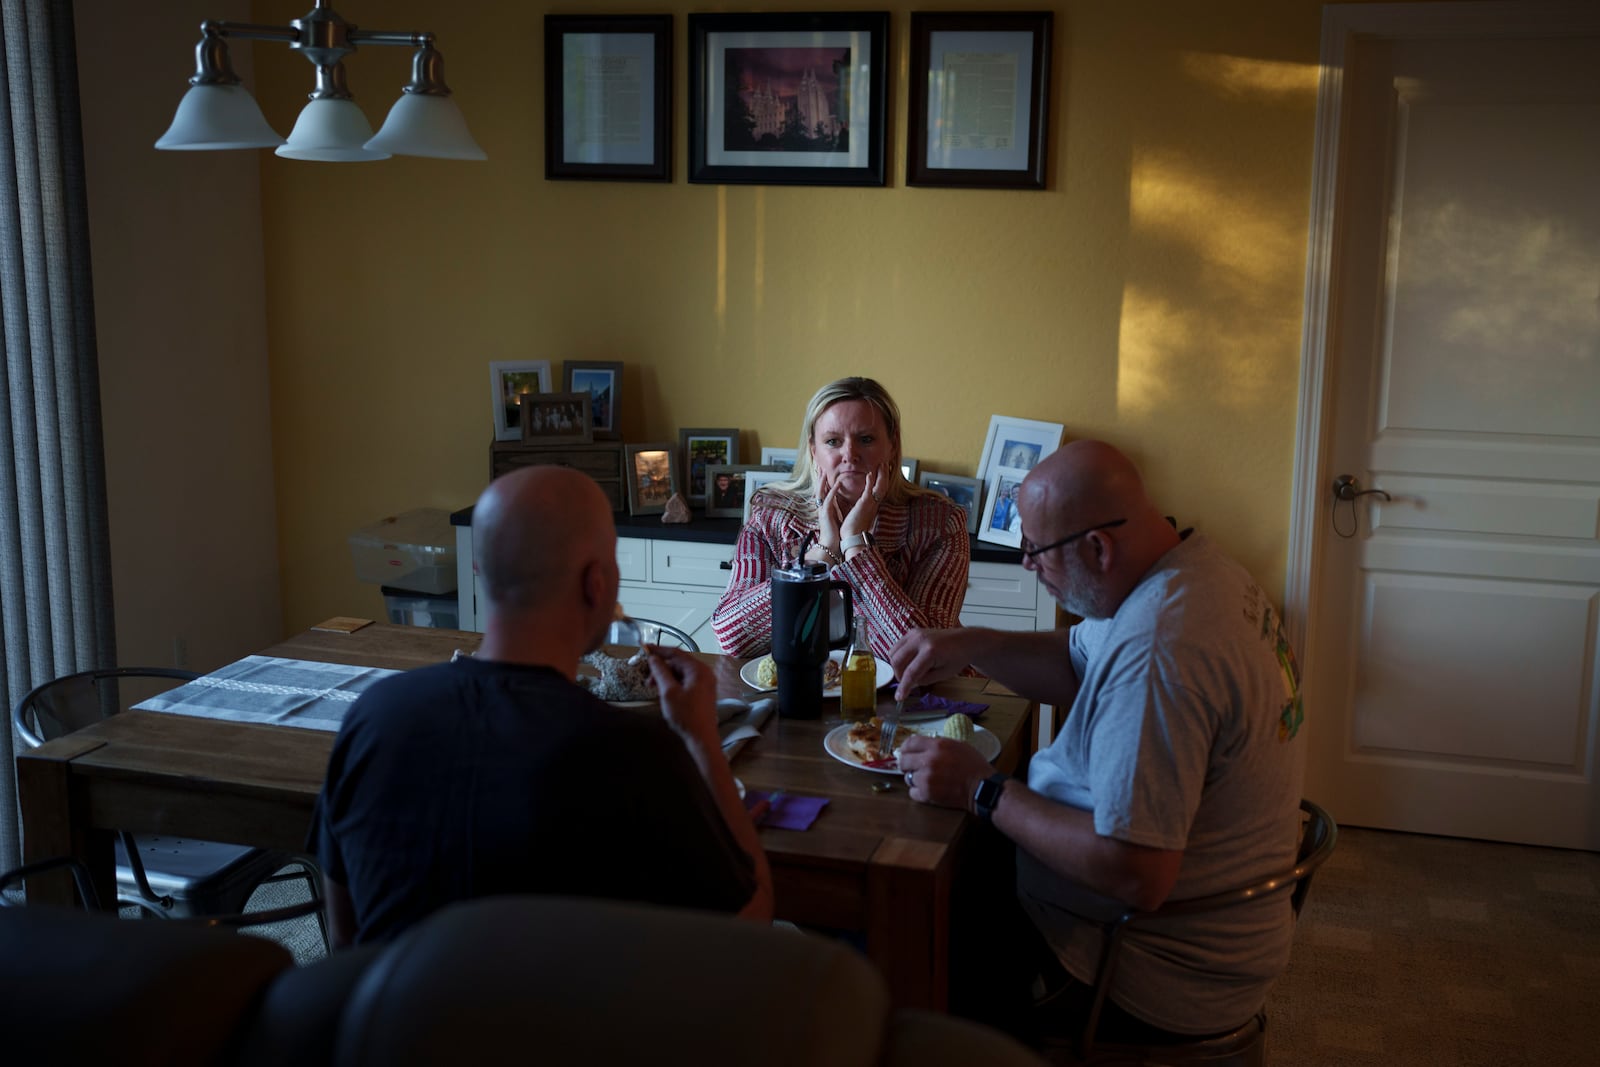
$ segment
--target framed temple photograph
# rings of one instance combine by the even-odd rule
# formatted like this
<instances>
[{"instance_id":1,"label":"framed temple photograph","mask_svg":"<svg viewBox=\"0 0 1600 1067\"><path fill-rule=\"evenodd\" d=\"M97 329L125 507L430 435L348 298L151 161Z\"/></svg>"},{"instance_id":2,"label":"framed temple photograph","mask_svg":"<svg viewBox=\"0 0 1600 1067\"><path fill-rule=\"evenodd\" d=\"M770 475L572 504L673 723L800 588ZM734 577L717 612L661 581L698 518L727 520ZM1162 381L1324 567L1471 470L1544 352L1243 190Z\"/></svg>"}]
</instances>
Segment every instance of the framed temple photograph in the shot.
<instances>
[{"instance_id":1,"label":"framed temple photograph","mask_svg":"<svg viewBox=\"0 0 1600 1067\"><path fill-rule=\"evenodd\" d=\"M792 471L780 469L751 469L746 472L744 482L744 500L742 518L745 523L749 523L752 499L759 488L765 485L786 480L792 477Z\"/></svg>"},{"instance_id":2,"label":"framed temple photograph","mask_svg":"<svg viewBox=\"0 0 1600 1067\"><path fill-rule=\"evenodd\" d=\"M1053 16L1049 10L997 13L957 12L912 12L911 27L906 179L907 185L1044 190L1046 186L1049 84Z\"/></svg>"},{"instance_id":3,"label":"framed temple photograph","mask_svg":"<svg viewBox=\"0 0 1600 1067\"><path fill-rule=\"evenodd\" d=\"M788 472L792 471L798 457L798 450L793 448L762 447L760 461L763 466L770 467Z\"/></svg>"},{"instance_id":4,"label":"framed temple photograph","mask_svg":"<svg viewBox=\"0 0 1600 1067\"><path fill-rule=\"evenodd\" d=\"M618 361L566 361L563 365L564 391L589 394L591 406L591 426L595 440L620 440L620 401L623 363Z\"/></svg>"},{"instance_id":5,"label":"framed temple photograph","mask_svg":"<svg viewBox=\"0 0 1600 1067\"><path fill-rule=\"evenodd\" d=\"M992 489L991 475L997 467L1017 468L1026 472L1059 447L1064 431L1064 425L1060 424L996 415L992 415L977 474L978 479Z\"/></svg>"},{"instance_id":6,"label":"framed temple photograph","mask_svg":"<svg viewBox=\"0 0 1600 1067\"><path fill-rule=\"evenodd\" d=\"M585 393L547 393L523 396L520 412L520 429L522 443L532 445L587 444L592 442L589 395Z\"/></svg>"},{"instance_id":7,"label":"framed temple photograph","mask_svg":"<svg viewBox=\"0 0 1600 1067\"><path fill-rule=\"evenodd\" d=\"M635 515L662 514L669 499L678 489L680 479L675 450L669 442L625 445L627 492L630 514Z\"/></svg>"},{"instance_id":8,"label":"framed temple photograph","mask_svg":"<svg viewBox=\"0 0 1600 1067\"><path fill-rule=\"evenodd\" d=\"M739 446L739 430L732 428L694 428L680 430L680 447L685 480L684 495L691 505L704 504L706 500L707 470L712 465L736 465L740 463Z\"/></svg>"},{"instance_id":9,"label":"framed temple photograph","mask_svg":"<svg viewBox=\"0 0 1600 1067\"><path fill-rule=\"evenodd\" d=\"M979 540L1017 548L1021 547L1021 518L1016 504L1021 483L1028 473L1026 469L1005 467L995 467L987 484L986 498L977 534Z\"/></svg>"},{"instance_id":10,"label":"framed temple photograph","mask_svg":"<svg viewBox=\"0 0 1600 1067\"><path fill-rule=\"evenodd\" d=\"M672 109L672 16L545 15L545 170L547 179L671 181L670 156Z\"/></svg>"},{"instance_id":11,"label":"framed temple photograph","mask_svg":"<svg viewBox=\"0 0 1600 1067\"><path fill-rule=\"evenodd\" d=\"M706 469L706 517L744 518L748 473L762 469L754 465L714 465Z\"/></svg>"},{"instance_id":12,"label":"framed temple photograph","mask_svg":"<svg viewBox=\"0 0 1600 1067\"><path fill-rule=\"evenodd\" d=\"M494 361L490 363L492 416L496 441L517 441L522 439L520 406L526 396L551 392L550 361Z\"/></svg>"},{"instance_id":13,"label":"framed temple photograph","mask_svg":"<svg viewBox=\"0 0 1600 1067\"><path fill-rule=\"evenodd\" d=\"M923 471L919 476L919 486L943 494L962 507L967 512L967 527L969 534L976 534L981 513L981 505L983 494L983 484L978 479L927 471Z\"/></svg>"},{"instance_id":14,"label":"framed temple photograph","mask_svg":"<svg viewBox=\"0 0 1600 1067\"><path fill-rule=\"evenodd\" d=\"M689 14L689 182L708 183L836 185L885 185L885 151L888 15L885 11L830 13Z\"/></svg>"}]
</instances>

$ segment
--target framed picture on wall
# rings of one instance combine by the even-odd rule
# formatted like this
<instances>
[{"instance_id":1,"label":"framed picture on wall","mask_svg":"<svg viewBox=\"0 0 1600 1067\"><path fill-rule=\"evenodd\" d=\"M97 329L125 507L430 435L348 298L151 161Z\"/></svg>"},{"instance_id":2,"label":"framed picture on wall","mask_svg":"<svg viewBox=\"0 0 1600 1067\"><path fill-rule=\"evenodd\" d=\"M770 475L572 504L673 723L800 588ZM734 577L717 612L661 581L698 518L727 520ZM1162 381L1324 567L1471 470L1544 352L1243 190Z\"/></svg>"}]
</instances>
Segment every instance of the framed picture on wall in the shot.
<instances>
[{"instance_id":1,"label":"framed picture on wall","mask_svg":"<svg viewBox=\"0 0 1600 1067\"><path fill-rule=\"evenodd\" d=\"M1002 466L1021 469L1026 472L1059 447L1065 427L1060 424L996 415L992 415L982 453L977 476L986 486L992 486L991 477L994 469Z\"/></svg>"},{"instance_id":2,"label":"framed picture on wall","mask_svg":"<svg viewBox=\"0 0 1600 1067\"><path fill-rule=\"evenodd\" d=\"M780 448L764 447L761 452L760 460L762 465L787 472L791 472L797 460L798 450L793 448Z\"/></svg>"},{"instance_id":3,"label":"framed picture on wall","mask_svg":"<svg viewBox=\"0 0 1600 1067\"><path fill-rule=\"evenodd\" d=\"M752 499L758 489L765 485L786 480L792 476L790 471L779 469L750 469L745 473L744 500L742 518L745 523L749 522Z\"/></svg>"},{"instance_id":4,"label":"framed picture on wall","mask_svg":"<svg viewBox=\"0 0 1600 1067\"><path fill-rule=\"evenodd\" d=\"M675 450L669 442L625 445L627 488L629 508L631 515L661 514L680 483Z\"/></svg>"},{"instance_id":5,"label":"framed picture on wall","mask_svg":"<svg viewBox=\"0 0 1600 1067\"><path fill-rule=\"evenodd\" d=\"M977 535L980 540L1020 549L1021 543L1021 518L1016 506L1020 484L1028 473L1028 469L1005 467L994 468L987 484L986 499Z\"/></svg>"},{"instance_id":6,"label":"framed picture on wall","mask_svg":"<svg viewBox=\"0 0 1600 1067\"><path fill-rule=\"evenodd\" d=\"M612 16L545 15L545 162L547 179L670 181L672 94L672 15Z\"/></svg>"},{"instance_id":7,"label":"framed picture on wall","mask_svg":"<svg viewBox=\"0 0 1600 1067\"><path fill-rule=\"evenodd\" d=\"M762 469L753 465L713 465L706 470L707 490L705 515L709 517L744 518L748 473Z\"/></svg>"},{"instance_id":8,"label":"framed picture on wall","mask_svg":"<svg viewBox=\"0 0 1600 1067\"><path fill-rule=\"evenodd\" d=\"M551 392L550 362L544 360L534 361L495 361L490 363L492 416L496 441L516 441L522 438L520 408L525 396Z\"/></svg>"},{"instance_id":9,"label":"framed picture on wall","mask_svg":"<svg viewBox=\"0 0 1600 1067\"><path fill-rule=\"evenodd\" d=\"M925 471L918 476L920 486L943 494L962 507L967 512L967 527L969 534L976 534L980 517L984 485L978 479Z\"/></svg>"},{"instance_id":10,"label":"framed picture on wall","mask_svg":"<svg viewBox=\"0 0 1600 1067\"><path fill-rule=\"evenodd\" d=\"M619 362L566 361L563 365L564 391L590 394L591 412L591 424L594 438L598 440L620 440L619 419L623 363Z\"/></svg>"},{"instance_id":11,"label":"framed picture on wall","mask_svg":"<svg viewBox=\"0 0 1600 1067\"><path fill-rule=\"evenodd\" d=\"M911 19L910 103L907 132L906 183L913 186L952 186L1043 190L1046 186L1049 81L1053 18L1050 10L1001 13L912 12Z\"/></svg>"},{"instance_id":12,"label":"framed picture on wall","mask_svg":"<svg viewBox=\"0 0 1600 1067\"><path fill-rule=\"evenodd\" d=\"M521 439L525 444L544 445L579 443L587 444L592 441L589 395L585 393L550 393L523 396L520 412Z\"/></svg>"},{"instance_id":13,"label":"framed picture on wall","mask_svg":"<svg viewBox=\"0 0 1600 1067\"><path fill-rule=\"evenodd\" d=\"M708 183L843 185L884 185L888 15L884 12L829 13L689 14L689 181Z\"/></svg>"},{"instance_id":14,"label":"framed picture on wall","mask_svg":"<svg viewBox=\"0 0 1600 1067\"><path fill-rule=\"evenodd\" d=\"M680 429L680 444L686 488L684 494L690 504L704 504L706 499L707 471L711 465L739 465L739 430L732 428L696 429Z\"/></svg>"}]
</instances>

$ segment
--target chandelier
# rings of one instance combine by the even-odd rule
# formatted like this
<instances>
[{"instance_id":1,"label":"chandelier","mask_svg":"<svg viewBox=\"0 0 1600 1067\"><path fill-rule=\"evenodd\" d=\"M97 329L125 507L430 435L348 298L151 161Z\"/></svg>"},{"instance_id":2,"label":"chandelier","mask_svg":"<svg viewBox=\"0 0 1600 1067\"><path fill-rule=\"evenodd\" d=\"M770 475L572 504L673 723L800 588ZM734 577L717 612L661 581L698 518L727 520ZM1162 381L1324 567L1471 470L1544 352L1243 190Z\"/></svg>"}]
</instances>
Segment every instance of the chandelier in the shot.
<instances>
[{"instance_id":1,"label":"chandelier","mask_svg":"<svg viewBox=\"0 0 1600 1067\"><path fill-rule=\"evenodd\" d=\"M455 159L485 159L485 154L471 136L443 78L441 54L434 48L432 33L359 29L332 10L328 0L314 0L314 10L284 26L218 21L202 22L202 38L196 49L196 68L171 125L154 147L169 150L213 150L275 147L277 155L295 159L344 162L378 161L394 154ZM284 41L316 66L316 84L287 141L269 126L253 96L241 85L229 58L226 38ZM360 45L396 45L414 47L411 78L377 135L347 89L343 59Z\"/></svg>"}]
</instances>

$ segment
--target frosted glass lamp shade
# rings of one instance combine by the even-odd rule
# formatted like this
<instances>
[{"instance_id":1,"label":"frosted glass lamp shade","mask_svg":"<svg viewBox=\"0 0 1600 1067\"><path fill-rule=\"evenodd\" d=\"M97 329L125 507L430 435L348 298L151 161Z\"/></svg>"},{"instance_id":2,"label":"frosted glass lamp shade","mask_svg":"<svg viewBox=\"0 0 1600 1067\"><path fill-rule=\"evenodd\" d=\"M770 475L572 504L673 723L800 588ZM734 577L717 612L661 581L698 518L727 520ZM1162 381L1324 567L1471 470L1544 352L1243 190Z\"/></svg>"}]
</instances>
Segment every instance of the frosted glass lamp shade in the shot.
<instances>
[{"instance_id":1,"label":"frosted glass lamp shade","mask_svg":"<svg viewBox=\"0 0 1600 1067\"><path fill-rule=\"evenodd\" d=\"M371 127L361 109L350 99L318 98L311 100L301 112L287 142L277 149L276 154L288 158L319 161L351 162L374 161L388 158L389 152L364 148L365 143L372 138Z\"/></svg>"},{"instance_id":2,"label":"frosted glass lamp shade","mask_svg":"<svg viewBox=\"0 0 1600 1067\"><path fill-rule=\"evenodd\" d=\"M167 150L210 150L247 149L283 145L284 139L268 125L259 107L249 92L239 85L201 85L191 86L181 99L171 126L155 144L155 148Z\"/></svg>"},{"instance_id":3,"label":"frosted glass lamp shade","mask_svg":"<svg viewBox=\"0 0 1600 1067\"><path fill-rule=\"evenodd\" d=\"M366 148L391 154L481 161L487 157L471 136L458 107L451 96L405 92L394 105L378 134L366 143Z\"/></svg>"}]
</instances>

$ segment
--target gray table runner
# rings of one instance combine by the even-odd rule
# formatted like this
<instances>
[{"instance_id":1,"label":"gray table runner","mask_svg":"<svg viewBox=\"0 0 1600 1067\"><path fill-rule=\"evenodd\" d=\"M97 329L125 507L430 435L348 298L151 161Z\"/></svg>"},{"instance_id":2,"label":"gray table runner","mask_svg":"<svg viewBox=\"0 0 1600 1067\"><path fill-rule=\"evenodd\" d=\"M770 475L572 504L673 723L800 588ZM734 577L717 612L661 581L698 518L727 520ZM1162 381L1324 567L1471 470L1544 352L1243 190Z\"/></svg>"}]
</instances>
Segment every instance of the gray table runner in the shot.
<instances>
[{"instance_id":1,"label":"gray table runner","mask_svg":"<svg viewBox=\"0 0 1600 1067\"><path fill-rule=\"evenodd\" d=\"M251 655L168 692L135 705L135 709L169 712L233 721L264 723L337 732L344 713L364 691L380 680L400 672L386 669Z\"/></svg>"}]
</instances>

